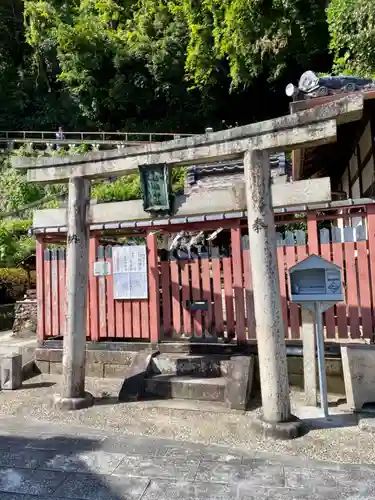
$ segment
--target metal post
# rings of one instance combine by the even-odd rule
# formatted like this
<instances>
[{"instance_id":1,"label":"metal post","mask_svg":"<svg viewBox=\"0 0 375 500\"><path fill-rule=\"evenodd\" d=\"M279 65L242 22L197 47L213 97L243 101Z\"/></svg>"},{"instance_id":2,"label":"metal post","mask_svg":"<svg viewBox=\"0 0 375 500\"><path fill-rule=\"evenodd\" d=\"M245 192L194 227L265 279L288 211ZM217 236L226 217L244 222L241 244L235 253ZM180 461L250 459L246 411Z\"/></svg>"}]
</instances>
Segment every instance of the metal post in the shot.
<instances>
[{"instance_id":1,"label":"metal post","mask_svg":"<svg viewBox=\"0 0 375 500\"><path fill-rule=\"evenodd\" d=\"M267 151L251 150L246 152L244 158L249 236L254 297L254 306L259 363L263 414L262 419L262 425L264 432L281 437L297 437L300 424L291 416L286 350L285 345L276 249L276 237L274 217L271 196L271 182L269 156Z\"/></svg>"},{"instance_id":2,"label":"metal post","mask_svg":"<svg viewBox=\"0 0 375 500\"><path fill-rule=\"evenodd\" d=\"M321 406L323 409L325 418L329 417L327 392L326 373L325 366L324 345L323 326L322 313L323 311L320 304L316 302L315 305L315 323L318 364L319 377L320 395Z\"/></svg>"},{"instance_id":3,"label":"metal post","mask_svg":"<svg viewBox=\"0 0 375 500\"><path fill-rule=\"evenodd\" d=\"M62 392L61 396L55 396L55 404L59 407L65 409L77 409L93 405L93 397L85 392L85 358L86 336L87 306L89 229L87 222L87 214L90 198L90 181L81 177L69 179L68 212L67 261L67 304L66 327L63 344L63 371Z\"/></svg>"},{"instance_id":4,"label":"metal post","mask_svg":"<svg viewBox=\"0 0 375 500\"><path fill-rule=\"evenodd\" d=\"M305 404L311 406L317 406L317 391L316 368L316 353L315 312L302 305L301 309L302 317L302 327L303 349L303 362L304 384L304 394Z\"/></svg>"}]
</instances>

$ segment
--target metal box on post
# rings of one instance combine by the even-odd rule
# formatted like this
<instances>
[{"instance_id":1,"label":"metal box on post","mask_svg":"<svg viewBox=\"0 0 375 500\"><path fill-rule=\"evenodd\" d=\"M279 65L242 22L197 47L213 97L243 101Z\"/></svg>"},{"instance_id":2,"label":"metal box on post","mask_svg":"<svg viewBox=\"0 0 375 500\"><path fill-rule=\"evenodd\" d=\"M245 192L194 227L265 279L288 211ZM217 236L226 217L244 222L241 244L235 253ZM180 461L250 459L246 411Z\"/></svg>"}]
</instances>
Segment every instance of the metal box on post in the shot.
<instances>
[{"instance_id":1,"label":"metal box on post","mask_svg":"<svg viewBox=\"0 0 375 500\"><path fill-rule=\"evenodd\" d=\"M312 255L292 266L289 270L289 282L290 300L301 305L301 307L308 309L314 313L315 331L318 358L319 380L321 403L326 418L328 415L328 405L324 350L323 313L335 304L344 300L342 277L342 271L340 267L316 255Z\"/></svg>"},{"instance_id":2,"label":"metal box on post","mask_svg":"<svg viewBox=\"0 0 375 500\"><path fill-rule=\"evenodd\" d=\"M344 300L342 282L342 272L340 267L316 255L311 255L289 269L290 289L290 297L292 302L303 304L320 302L327 303L327 309L336 303Z\"/></svg>"}]
</instances>

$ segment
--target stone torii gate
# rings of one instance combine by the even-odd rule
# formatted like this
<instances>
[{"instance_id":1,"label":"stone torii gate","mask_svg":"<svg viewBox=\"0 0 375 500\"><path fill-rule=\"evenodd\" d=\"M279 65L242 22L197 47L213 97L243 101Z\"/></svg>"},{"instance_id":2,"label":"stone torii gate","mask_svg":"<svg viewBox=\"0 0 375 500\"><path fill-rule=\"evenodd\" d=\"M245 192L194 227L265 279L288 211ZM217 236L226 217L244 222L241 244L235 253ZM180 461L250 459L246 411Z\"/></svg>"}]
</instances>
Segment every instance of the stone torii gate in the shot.
<instances>
[{"instance_id":1,"label":"stone torii gate","mask_svg":"<svg viewBox=\"0 0 375 500\"><path fill-rule=\"evenodd\" d=\"M88 214L91 180L137 172L139 167L166 164L170 167L202 162L207 163L243 157L254 297L254 309L258 347L263 413L258 422L266 434L282 437L297 437L301 425L291 413L284 333L276 255L276 238L271 196L269 153L274 151L289 150L332 142L336 137L337 122L345 115L345 119L358 119L362 112L363 100L359 98L345 98L328 105L267 121L226 130L167 142L149 144L140 148L130 148L124 151L109 151L69 157L56 157L29 159L14 158L13 167L28 169L28 181L44 183L69 182L67 253L67 312L64 342L62 392L55 400L57 406L68 409L77 409L92 405L92 397L85 392L85 354L88 271L88 253L89 227ZM310 203L326 201L319 192L314 192L314 181L310 181L310 192L301 192L298 201L294 195L293 204L303 205L308 197ZM291 191L299 187L297 182L289 186ZM287 196L283 204L288 205Z\"/></svg>"}]
</instances>

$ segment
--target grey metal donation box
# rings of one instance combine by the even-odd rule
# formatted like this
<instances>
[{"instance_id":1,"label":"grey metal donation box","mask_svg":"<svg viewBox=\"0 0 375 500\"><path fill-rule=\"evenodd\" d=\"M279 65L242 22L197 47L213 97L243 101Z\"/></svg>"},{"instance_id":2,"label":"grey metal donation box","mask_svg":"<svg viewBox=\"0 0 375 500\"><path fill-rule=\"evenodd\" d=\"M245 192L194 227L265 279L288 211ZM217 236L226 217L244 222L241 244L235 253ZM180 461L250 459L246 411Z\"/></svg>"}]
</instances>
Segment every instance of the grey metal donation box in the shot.
<instances>
[{"instance_id":1,"label":"grey metal donation box","mask_svg":"<svg viewBox=\"0 0 375 500\"><path fill-rule=\"evenodd\" d=\"M289 269L289 280L290 300L309 310L314 314L316 343L317 347L319 379L321 402L325 417L328 417L328 404L324 349L323 312L332 307L338 302L344 301L342 278L342 271L340 267L316 255L311 255Z\"/></svg>"},{"instance_id":2,"label":"grey metal donation box","mask_svg":"<svg viewBox=\"0 0 375 500\"><path fill-rule=\"evenodd\" d=\"M344 300L342 284L342 272L340 267L316 255L312 255L298 263L289 269L291 297L292 302L302 303L310 302L339 302ZM327 304L328 307L334 304Z\"/></svg>"}]
</instances>

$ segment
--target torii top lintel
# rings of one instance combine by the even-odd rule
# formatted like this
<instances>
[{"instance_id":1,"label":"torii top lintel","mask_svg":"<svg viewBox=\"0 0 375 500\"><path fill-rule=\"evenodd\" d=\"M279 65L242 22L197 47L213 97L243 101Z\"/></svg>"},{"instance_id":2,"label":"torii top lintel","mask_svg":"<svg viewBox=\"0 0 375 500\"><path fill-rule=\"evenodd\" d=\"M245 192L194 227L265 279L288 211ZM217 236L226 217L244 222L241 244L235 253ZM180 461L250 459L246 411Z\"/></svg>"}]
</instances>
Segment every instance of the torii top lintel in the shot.
<instances>
[{"instance_id":1,"label":"torii top lintel","mask_svg":"<svg viewBox=\"0 0 375 500\"><path fill-rule=\"evenodd\" d=\"M167 164L172 166L193 164L202 161L208 163L242 156L246 150L251 149L269 150L269 151L293 149L332 142L336 139L337 124L360 119L363 111L363 95L353 94L331 103L274 119L216 132L165 142L148 144L142 147L129 148L124 151L104 151L75 156L40 158L29 158L13 157L12 162L14 167L28 169L28 181L45 183L66 182L72 177L100 178L137 172L140 165Z\"/></svg>"}]
</instances>

